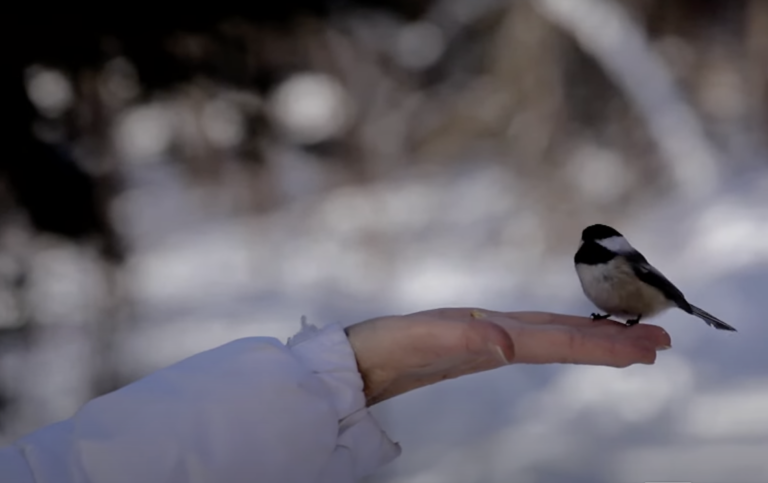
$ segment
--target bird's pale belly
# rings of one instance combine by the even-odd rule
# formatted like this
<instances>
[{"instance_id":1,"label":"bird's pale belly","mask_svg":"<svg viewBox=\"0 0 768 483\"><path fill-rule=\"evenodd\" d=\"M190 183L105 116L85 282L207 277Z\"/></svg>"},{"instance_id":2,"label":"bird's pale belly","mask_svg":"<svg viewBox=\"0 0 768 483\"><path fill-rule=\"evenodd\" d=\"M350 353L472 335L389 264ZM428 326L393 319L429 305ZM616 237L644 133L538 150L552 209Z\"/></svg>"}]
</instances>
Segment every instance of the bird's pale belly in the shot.
<instances>
[{"instance_id":1,"label":"bird's pale belly","mask_svg":"<svg viewBox=\"0 0 768 483\"><path fill-rule=\"evenodd\" d=\"M667 299L659 290L636 279L631 267L626 261L617 258L604 265L577 265L576 270L582 285L585 294L599 309L609 314L625 318L633 318L641 315L645 318L649 318L673 306L672 302Z\"/></svg>"}]
</instances>

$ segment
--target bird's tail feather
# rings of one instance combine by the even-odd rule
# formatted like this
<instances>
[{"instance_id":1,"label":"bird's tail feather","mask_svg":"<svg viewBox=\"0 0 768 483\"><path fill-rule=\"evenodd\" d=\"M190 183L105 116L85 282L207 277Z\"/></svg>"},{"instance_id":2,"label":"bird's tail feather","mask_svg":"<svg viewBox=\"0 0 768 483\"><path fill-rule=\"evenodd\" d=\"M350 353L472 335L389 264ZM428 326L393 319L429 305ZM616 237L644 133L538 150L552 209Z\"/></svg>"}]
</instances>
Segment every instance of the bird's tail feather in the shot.
<instances>
[{"instance_id":1,"label":"bird's tail feather","mask_svg":"<svg viewBox=\"0 0 768 483\"><path fill-rule=\"evenodd\" d=\"M695 306L691 304L692 314L698 317L704 321L708 325L717 329L736 332L736 329L728 324L715 317L702 309Z\"/></svg>"}]
</instances>

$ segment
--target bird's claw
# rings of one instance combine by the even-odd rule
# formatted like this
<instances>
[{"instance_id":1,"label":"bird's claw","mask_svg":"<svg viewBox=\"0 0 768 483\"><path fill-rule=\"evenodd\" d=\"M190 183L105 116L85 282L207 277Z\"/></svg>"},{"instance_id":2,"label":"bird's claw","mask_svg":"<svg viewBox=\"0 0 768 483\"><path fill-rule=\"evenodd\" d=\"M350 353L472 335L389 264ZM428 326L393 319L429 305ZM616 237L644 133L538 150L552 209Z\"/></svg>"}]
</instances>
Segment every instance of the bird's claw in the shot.
<instances>
[{"instance_id":1,"label":"bird's claw","mask_svg":"<svg viewBox=\"0 0 768 483\"><path fill-rule=\"evenodd\" d=\"M627 327L631 327L638 324L643 316L640 315L635 318L636 319L631 319L626 321L626 325Z\"/></svg>"}]
</instances>

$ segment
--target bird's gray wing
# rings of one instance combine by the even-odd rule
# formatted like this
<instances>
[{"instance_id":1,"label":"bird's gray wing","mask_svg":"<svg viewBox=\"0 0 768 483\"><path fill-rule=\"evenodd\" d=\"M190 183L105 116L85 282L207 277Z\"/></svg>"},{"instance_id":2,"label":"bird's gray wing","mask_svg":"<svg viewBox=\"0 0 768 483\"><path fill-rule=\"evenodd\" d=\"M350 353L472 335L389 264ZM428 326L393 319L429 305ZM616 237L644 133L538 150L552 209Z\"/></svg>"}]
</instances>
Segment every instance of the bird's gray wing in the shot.
<instances>
[{"instance_id":1,"label":"bird's gray wing","mask_svg":"<svg viewBox=\"0 0 768 483\"><path fill-rule=\"evenodd\" d=\"M648 262L642 254L637 252L625 255L630 263L635 274L640 280L660 290L666 297L674 302L680 308L688 313L692 313L692 309L681 291L660 272Z\"/></svg>"}]
</instances>

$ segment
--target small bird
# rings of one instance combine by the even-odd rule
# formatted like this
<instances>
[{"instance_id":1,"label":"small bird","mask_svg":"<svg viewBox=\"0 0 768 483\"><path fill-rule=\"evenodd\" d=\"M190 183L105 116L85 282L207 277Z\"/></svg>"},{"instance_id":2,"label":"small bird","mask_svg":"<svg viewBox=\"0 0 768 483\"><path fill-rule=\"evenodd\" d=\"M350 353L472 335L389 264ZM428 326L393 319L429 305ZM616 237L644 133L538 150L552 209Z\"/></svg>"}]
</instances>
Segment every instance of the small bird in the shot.
<instances>
[{"instance_id":1,"label":"small bird","mask_svg":"<svg viewBox=\"0 0 768 483\"><path fill-rule=\"evenodd\" d=\"M575 267L584 292L591 302L606 314L593 313L591 317L595 320L600 320L615 316L625 319L627 326L632 326L640 322L641 318L651 318L670 308L676 307L699 318L716 329L736 332L736 329L705 311L689 303L680 290L655 268L614 228L599 223L585 228L582 232L580 245L574 257Z\"/></svg>"}]
</instances>

